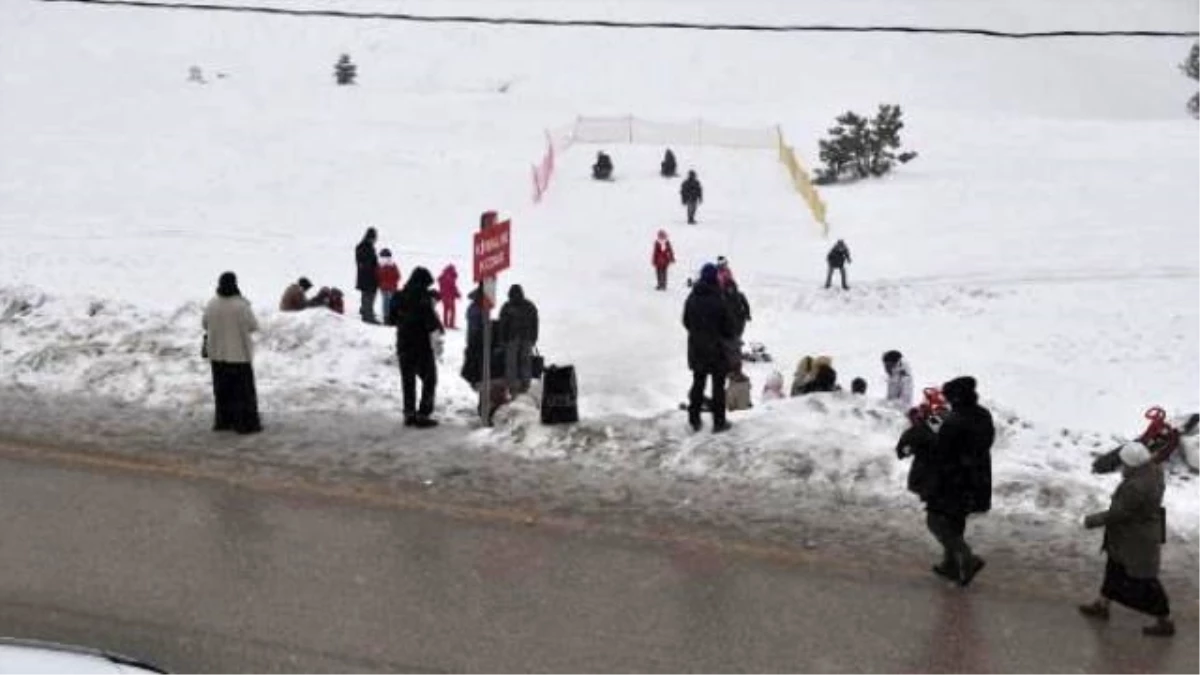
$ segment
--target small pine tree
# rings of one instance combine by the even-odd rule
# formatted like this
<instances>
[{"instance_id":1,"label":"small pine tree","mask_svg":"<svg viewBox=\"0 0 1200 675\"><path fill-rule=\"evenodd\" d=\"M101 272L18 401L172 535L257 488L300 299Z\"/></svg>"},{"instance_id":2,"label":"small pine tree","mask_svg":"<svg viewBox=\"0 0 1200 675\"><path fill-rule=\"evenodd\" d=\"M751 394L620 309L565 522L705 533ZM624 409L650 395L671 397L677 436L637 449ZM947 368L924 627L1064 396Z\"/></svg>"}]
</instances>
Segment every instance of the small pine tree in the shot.
<instances>
[{"instance_id":1,"label":"small pine tree","mask_svg":"<svg viewBox=\"0 0 1200 675\"><path fill-rule=\"evenodd\" d=\"M1193 45L1186 61L1179 66L1186 76L1193 80L1200 80L1200 42ZM1200 93L1194 93L1188 102L1187 107L1190 113L1195 117L1200 118Z\"/></svg>"},{"instance_id":2,"label":"small pine tree","mask_svg":"<svg viewBox=\"0 0 1200 675\"><path fill-rule=\"evenodd\" d=\"M335 66L335 78L338 85L349 85L354 84L357 72L357 68L351 61L349 55L342 54Z\"/></svg>"},{"instance_id":3,"label":"small pine tree","mask_svg":"<svg viewBox=\"0 0 1200 675\"><path fill-rule=\"evenodd\" d=\"M895 153L901 145L899 134L904 125L901 119L902 111L898 105L882 104L874 118L869 120L851 111L846 112L836 119L838 125L829 130L830 138L819 142L819 157L826 166L816 172L816 184L828 184L840 181L882 176L893 168L896 161L905 163L916 157L916 152Z\"/></svg>"}]
</instances>

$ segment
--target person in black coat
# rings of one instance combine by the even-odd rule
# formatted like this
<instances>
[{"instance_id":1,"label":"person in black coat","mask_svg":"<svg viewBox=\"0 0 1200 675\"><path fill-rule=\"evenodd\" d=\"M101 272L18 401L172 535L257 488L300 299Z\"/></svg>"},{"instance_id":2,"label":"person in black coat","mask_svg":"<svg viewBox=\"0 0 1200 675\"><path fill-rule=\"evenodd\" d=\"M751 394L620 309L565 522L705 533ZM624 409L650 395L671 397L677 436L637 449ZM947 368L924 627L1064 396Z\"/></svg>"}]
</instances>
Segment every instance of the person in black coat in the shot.
<instances>
[{"instance_id":1,"label":"person in black coat","mask_svg":"<svg viewBox=\"0 0 1200 675\"><path fill-rule=\"evenodd\" d=\"M688 363L693 375L693 383L690 391L688 411L690 425L697 431L701 428L701 412L704 400L704 391L708 378L712 379L712 396L713 432L718 433L731 428L726 419L726 406L725 381L730 368L728 345L736 336L733 315L718 283L716 265L706 264L702 269L699 281L694 284L685 305L683 323L688 333Z\"/></svg>"},{"instance_id":2,"label":"person in black coat","mask_svg":"<svg viewBox=\"0 0 1200 675\"><path fill-rule=\"evenodd\" d=\"M837 270L840 274L842 286L843 290L849 290L846 278L845 265L851 262L850 253L847 246L843 240L839 239L827 254L827 277L825 287L828 290L831 286L834 270Z\"/></svg>"},{"instance_id":3,"label":"person in black coat","mask_svg":"<svg viewBox=\"0 0 1200 675\"><path fill-rule=\"evenodd\" d=\"M526 298L522 286L515 284L509 288L508 300L501 309L499 321L500 342L504 345L505 357L505 375L511 392L515 394L528 391L532 377L532 355L539 336L539 317L536 305Z\"/></svg>"},{"instance_id":4,"label":"person in black coat","mask_svg":"<svg viewBox=\"0 0 1200 675\"><path fill-rule=\"evenodd\" d=\"M437 381L437 371L435 347L435 334L441 335L443 328L434 306L434 295L430 287L434 282L432 275L425 267L416 267L393 301L390 319L397 328L397 352L402 381L404 425L422 428L436 426L436 420L432 419ZM422 380L419 406L416 399L416 379Z\"/></svg>"},{"instance_id":5,"label":"person in black coat","mask_svg":"<svg viewBox=\"0 0 1200 675\"><path fill-rule=\"evenodd\" d=\"M898 459L903 460L912 456L913 460L907 479L907 489L924 500L928 490L930 474L930 466L937 438L936 429L941 425L941 420L933 415L927 408L913 407L908 412L910 427L903 432L898 440L895 450Z\"/></svg>"},{"instance_id":6,"label":"person in black coat","mask_svg":"<svg viewBox=\"0 0 1200 675\"><path fill-rule=\"evenodd\" d=\"M596 161L592 168L593 178L599 180L610 180L613 170L613 164L611 159L605 152L598 152Z\"/></svg>"},{"instance_id":7,"label":"person in black coat","mask_svg":"<svg viewBox=\"0 0 1200 675\"><path fill-rule=\"evenodd\" d=\"M971 377L959 377L944 384L941 391L952 408L938 430L929 460L929 473L923 496L927 511L927 527L944 549L943 561L933 568L936 573L966 586L984 565L984 560L973 554L964 537L967 515L974 513L985 513L991 509L991 449L996 434L990 411L979 405L975 379Z\"/></svg>"},{"instance_id":8,"label":"person in black coat","mask_svg":"<svg viewBox=\"0 0 1200 675\"><path fill-rule=\"evenodd\" d=\"M682 182L680 190L681 200L687 209L687 220L688 224L695 224L695 216L698 206L703 200L703 190L694 170L688 172L688 177Z\"/></svg>"},{"instance_id":9,"label":"person in black coat","mask_svg":"<svg viewBox=\"0 0 1200 675\"><path fill-rule=\"evenodd\" d=\"M665 152L664 157L660 165L660 172L661 176L671 178L677 176L677 165L676 158L672 150L668 149Z\"/></svg>"},{"instance_id":10,"label":"person in black coat","mask_svg":"<svg viewBox=\"0 0 1200 675\"><path fill-rule=\"evenodd\" d=\"M360 316L364 322L375 324L379 323L374 312L374 304L378 288L377 274L379 266L375 245L377 238L376 228L371 227L366 230L363 238L356 247L355 254L357 270L356 281L356 289L361 292L361 299Z\"/></svg>"}]
</instances>

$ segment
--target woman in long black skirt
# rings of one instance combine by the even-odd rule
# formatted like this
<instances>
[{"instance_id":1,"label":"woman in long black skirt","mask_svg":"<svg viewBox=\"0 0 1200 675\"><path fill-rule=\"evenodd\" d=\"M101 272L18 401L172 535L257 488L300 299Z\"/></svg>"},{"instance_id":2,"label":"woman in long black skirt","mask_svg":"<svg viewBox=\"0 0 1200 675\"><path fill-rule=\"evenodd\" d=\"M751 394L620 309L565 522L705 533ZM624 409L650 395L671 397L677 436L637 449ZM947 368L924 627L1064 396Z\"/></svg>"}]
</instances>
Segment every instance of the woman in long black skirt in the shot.
<instances>
[{"instance_id":1,"label":"woman in long black skirt","mask_svg":"<svg viewBox=\"0 0 1200 675\"><path fill-rule=\"evenodd\" d=\"M211 362L214 398L216 411L213 431L231 430L243 434L255 433L262 430L257 403L256 389L252 364L253 348L251 333L258 331L258 324L248 301L241 296L234 273L226 272L220 276L216 296L207 305L203 318L207 356Z\"/></svg>"},{"instance_id":2,"label":"woman in long black skirt","mask_svg":"<svg viewBox=\"0 0 1200 675\"><path fill-rule=\"evenodd\" d=\"M1086 528L1105 528L1103 548L1108 556L1100 597L1093 602L1079 607L1081 613L1094 619L1108 620L1111 600L1155 618L1156 622L1143 628L1144 635L1164 637L1173 635L1175 630L1166 593L1158 578L1160 566L1160 549L1165 537L1165 516L1162 506L1165 483L1161 466L1151 461L1150 451L1141 443L1131 442L1121 447L1119 454L1122 464L1122 480L1113 494L1110 509L1086 516L1084 523Z\"/></svg>"}]
</instances>

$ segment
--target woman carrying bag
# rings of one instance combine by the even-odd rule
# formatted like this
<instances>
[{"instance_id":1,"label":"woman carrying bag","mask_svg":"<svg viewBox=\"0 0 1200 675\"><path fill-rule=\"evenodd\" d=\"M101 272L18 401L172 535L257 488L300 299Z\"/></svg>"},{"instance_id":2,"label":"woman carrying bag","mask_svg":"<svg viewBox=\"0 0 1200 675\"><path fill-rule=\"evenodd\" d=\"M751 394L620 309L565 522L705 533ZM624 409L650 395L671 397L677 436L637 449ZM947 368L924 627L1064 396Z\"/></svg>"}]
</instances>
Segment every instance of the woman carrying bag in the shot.
<instances>
[{"instance_id":1,"label":"woman carrying bag","mask_svg":"<svg viewBox=\"0 0 1200 675\"><path fill-rule=\"evenodd\" d=\"M1162 506L1165 484L1161 465L1151 461L1151 454L1145 446L1135 441L1124 444L1119 451L1122 468L1122 480L1113 494L1110 507L1105 511L1088 515L1083 522L1088 529L1104 527L1105 531L1102 548L1108 555L1104 579L1099 598L1092 603L1080 606L1079 611L1087 617L1107 621L1110 615L1110 602L1115 601L1130 608L1156 618L1156 622L1142 629L1146 636L1167 637L1175 634L1175 626L1170 617L1169 601L1158 578L1161 560L1160 549L1165 537L1165 514Z\"/></svg>"}]
</instances>

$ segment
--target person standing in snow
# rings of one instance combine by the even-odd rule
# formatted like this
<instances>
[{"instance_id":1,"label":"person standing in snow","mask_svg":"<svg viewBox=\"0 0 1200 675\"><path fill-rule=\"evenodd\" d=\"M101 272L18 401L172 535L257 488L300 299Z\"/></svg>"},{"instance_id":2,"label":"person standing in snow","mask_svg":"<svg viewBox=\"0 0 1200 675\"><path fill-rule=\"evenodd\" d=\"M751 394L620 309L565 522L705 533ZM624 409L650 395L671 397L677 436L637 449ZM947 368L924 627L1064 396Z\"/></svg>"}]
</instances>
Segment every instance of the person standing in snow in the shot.
<instances>
[{"instance_id":1,"label":"person standing in snow","mask_svg":"<svg viewBox=\"0 0 1200 675\"><path fill-rule=\"evenodd\" d=\"M287 312L292 312L301 311L311 306L315 306L315 301L311 301L306 298L306 293L312 286L311 282L305 277L300 277L297 282L290 285L286 288L281 298L279 306L280 311Z\"/></svg>"},{"instance_id":2,"label":"person standing in snow","mask_svg":"<svg viewBox=\"0 0 1200 675\"><path fill-rule=\"evenodd\" d=\"M652 264L655 270L657 282L656 290L667 290L668 267L676 262L672 245L665 230L660 229L657 234L652 253Z\"/></svg>"},{"instance_id":3,"label":"person standing in snow","mask_svg":"<svg viewBox=\"0 0 1200 675\"><path fill-rule=\"evenodd\" d=\"M1159 579L1161 560L1160 548L1165 536L1164 511L1162 507L1165 484L1161 463L1154 462L1148 449L1135 440L1121 446L1119 454L1122 465L1122 479L1112 496L1109 509L1088 515L1083 522L1087 529L1104 528L1103 550L1107 553L1105 576L1098 599L1092 603L1080 606L1079 611L1086 616L1105 621L1109 620L1109 604L1113 601L1156 618L1155 624L1143 627L1142 632L1147 636L1168 637L1175 634L1175 626L1170 617L1169 601Z\"/></svg>"},{"instance_id":4,"label":"person standing in snow","mask_svg":"<svg viewBox=\"0 0 1200 675\"><path fill-rule=\"evenodd\" d=\"M437 366L443 329L434 307L434 300L431 288L434 282L431 273L423 267L416 267L392 304L390 320L397 330L397 352L402 383L404 426L426 428L436 426L438 422L431 417L434 409L437 380ZM418 404L415 381L421 380L421 392Z\"/></svg>"},{"instance_id":5,"label":"person standing in snow","mask_svg":"<svg viewBox=\"0 0 1200 675\"><path fill-rule=\"evenodd\" d=\"M386 323L390 324L391 304L400 286L401 278L401 271L393 259L391 249L383 248L379 254L379 264L377 269L376 276L381 298L381 315Z\"/></svg>"},{"instance_id":6,"label":"person standing in snow","mask_svg":"<svg viewBox=\"0 0 1200 675\"><path fill-rule=\"evenodd\" d=\"M364 322L374 324L379 323L375 316L374 309L375 298L378 290L378 273L379 263L375 248L377 233L374 227L368 227L363 238L356 247L355 254L357 270L356 283L356 289L361 292L360 316Z\"/></svg>"},{"instance_id":7,"label":"person standing in snow","mask_svg":"<svg viewBox=\"0 0 1200 675\"><path fill-rule=\"evenodd\" d=\"M687 177L682 183L680 190L681 200L687 211L687 220L688 224L696 224L695 217L698 206L703 200L703 190L694 170L690 170Z\"/></svg>"},{"instance_id":8,"label":"person standing in snow","mask_svg":"<svg viewBox=\"0 0 1200 675\"><path fill-rule=\"evenodd\" d=\"M516 283L509 288L508 300L501 309L499 321L500 342L505 346L505 374L512 394L523 393L528 390L532 376L532 353L538 339L539 329L539 317L536 305L527 299L521 286Z\"/></svg>"},{"instance_id":9,"label":"person standing in snow","mask_svg":"<svg viewBox=\"0 0 1200 675\"><path fill-rule=\"evenodd\" d=\"M839 239L827 254L827 277L825 287L828 290L831 286L834 270L837 270L840 274L842 286L843 290L849 290L846 277L845 265L851 262L850 252L847 246L843 240Z\"/></svg>"},{"instance_id":10,"label":"person standing in snow","mask_svg":"<svg viewBox=\"0 0 1200 675\"><path fill-rule=\"evenodd\" d=\"M257 404L256 388L252 364L253 352L252 334L258 330L258 323L249 303L240 293L234 272L225 272L219 278L216 296L207 304L202 320L202 326L205 331L205 356L210 360L215 404L214 431L232 430L240 434L258 433L262 430Z\"/></svg>"},{"instance_id":11,"label":"person standing in snow","mask_svg":"<svg viewBox=\"0 0 1200 675\"><path fill-rule=\"evenodd\" d=\"M439 294L443 310L443 323L446 329L456 329L456 304L461 295L457 285L458 274L456 268L453 264L448 264L438 277Z\"/></svg>"},{"instance_id":12,"label":"person standing in snow","mask_svg":"<svg viewBox=\"0 0 1200 675\"><path fill-rule=\"evenodd\" d=\"M991 449L995 436L993 420L989 411L978 403L975 378L964 376L945 382L941 391L951 409L938 429L930 460L928 484L922 496L926 504L928 528L944 549L943 561L932 568L934 572L965 587L984 566L984 559L974 555L964 538L967 517L971 514L989 512L991 502Z\"/></svg>"},{"instance_id":13,"label":"person standing in snow","mask_svg":"<svg viewBox=\"0 0 1200 675\"><path fill-rule=\"evenodd\" d=\"M685 305L683 324L688 333L688 365L693 374L693 382L689 395L688 417L690 426L698 432L702 426L701 413L707 381L712 379L712 397L713 433L719 433L731 428L726 419L725 379L730 369L728 343L736 338L733 316L718 284L716 265L707 264L702 268L699 280L694 284Z\"/></svg>"},{"instance_id":14,"label":"person standing in snow","mask_svg":"<svg viewBox=\"0 0 1200 675\"><path fill-rule=\"evenodd\" d=\"M887 386L886 403L893 405L901 409L907 409L912 405L913 391L913 379L910 368L903 358L901 352L894 350L889 350L883 354L882 360L887 378Z\"/></svg>"}]
</instances>

